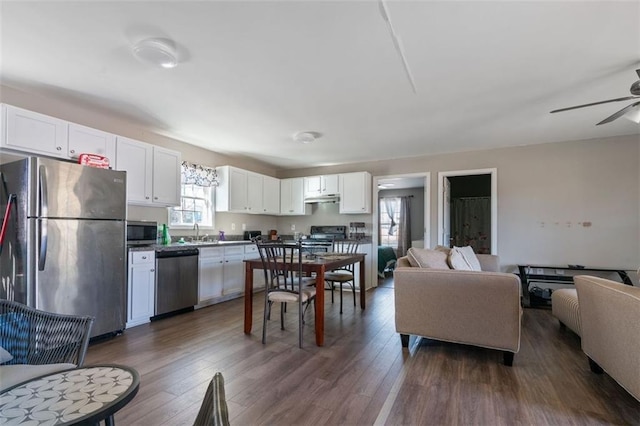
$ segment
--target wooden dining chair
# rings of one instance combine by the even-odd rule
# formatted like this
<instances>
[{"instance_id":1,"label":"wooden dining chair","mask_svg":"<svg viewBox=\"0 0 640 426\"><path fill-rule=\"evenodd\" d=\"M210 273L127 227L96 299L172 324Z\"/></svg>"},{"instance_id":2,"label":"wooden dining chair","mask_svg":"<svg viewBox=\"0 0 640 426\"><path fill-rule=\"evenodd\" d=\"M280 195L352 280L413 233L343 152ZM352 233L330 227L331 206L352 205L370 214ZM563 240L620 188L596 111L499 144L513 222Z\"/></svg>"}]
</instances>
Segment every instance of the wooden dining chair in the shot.
<instances>
[{"instance_id":1,"label":"wooden dining chair","mask_svg":"<svg viewBox=\"0 0 640 426\"><path fill-rule=\"evenodd\" d=\"M299 347L302 348L303 334L304 314L311 302L315 302L316 290L314 286L315 278L304 276L302 268L303 257L300 243L288 244L281 241L263 241L259 239L255 241L262 261L265 281L265 300L262 336L262 344L266 343L267 322L270 318L272 303L280 303L281 307L280 312L281 329L284 330L284 317L288 303L297 303L298 309Z\"/></svg>"},{"instance_id":2,"label":"wooden dining chair","mask_svg":"<svg viewBox=\"0 0 640 426\"><path fill-rule=\"evenodd\" d=\"M346 284L350 286L353 294L353 300L354 308L356 305L355 277L354 270L355 264L351 264L337 270L326 272L324 276L325 281L328 285L328 289L331 290L331 299L334 304L334 292L336 284L339 284L340 302L340 314L343 314L343 285ZM336 240L333 244L333 252L338 253L345 253L352 254L357 253L359 245L358 241L344 240Z\"/></svg>"}]
</instances>

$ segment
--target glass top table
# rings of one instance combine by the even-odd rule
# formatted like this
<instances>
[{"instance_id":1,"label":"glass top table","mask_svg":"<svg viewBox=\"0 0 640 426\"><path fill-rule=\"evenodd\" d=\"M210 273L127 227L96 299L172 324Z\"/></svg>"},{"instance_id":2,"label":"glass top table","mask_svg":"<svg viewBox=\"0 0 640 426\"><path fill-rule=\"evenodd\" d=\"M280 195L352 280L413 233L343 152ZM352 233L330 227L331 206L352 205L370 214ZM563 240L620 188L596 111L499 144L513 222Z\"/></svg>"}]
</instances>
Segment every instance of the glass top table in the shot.
<instances>
[{"instance_id":1,"label":"glass top table","mask_svg":"<svg viewBox=\"0 0 640 426\"><path fill-rule=\"evenodd\" d=\"M41 376L19 384L0 393L0 424L58 425L85 424L96 424L105 419L105 425L114 425L113 415L136 396L139 386L139 376L136 370L130 367L110 364L87 366Z\"/></svg>"}]
</instances>

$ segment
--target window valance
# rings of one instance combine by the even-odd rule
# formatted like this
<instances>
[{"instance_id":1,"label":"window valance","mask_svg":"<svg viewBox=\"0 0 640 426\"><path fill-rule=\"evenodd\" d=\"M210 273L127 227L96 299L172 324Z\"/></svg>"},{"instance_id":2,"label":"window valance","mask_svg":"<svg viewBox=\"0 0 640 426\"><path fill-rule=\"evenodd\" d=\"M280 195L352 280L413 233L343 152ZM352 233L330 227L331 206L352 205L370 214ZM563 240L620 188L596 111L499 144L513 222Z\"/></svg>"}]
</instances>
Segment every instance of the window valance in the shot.
<instances>
[{"instance_id":1,"label":"window valance","mask_svg":"<svg viewBox=\"0 0 640 426\"><path fill-rule=\"evenodd\" d=\"M215 187L219 185L219 179L215 168L205 166L192 163L186 161L182 161L181 166L182 183L189 184L194 184L198 186L209 187L213 186Z\"/></svg>"}]
</instances>

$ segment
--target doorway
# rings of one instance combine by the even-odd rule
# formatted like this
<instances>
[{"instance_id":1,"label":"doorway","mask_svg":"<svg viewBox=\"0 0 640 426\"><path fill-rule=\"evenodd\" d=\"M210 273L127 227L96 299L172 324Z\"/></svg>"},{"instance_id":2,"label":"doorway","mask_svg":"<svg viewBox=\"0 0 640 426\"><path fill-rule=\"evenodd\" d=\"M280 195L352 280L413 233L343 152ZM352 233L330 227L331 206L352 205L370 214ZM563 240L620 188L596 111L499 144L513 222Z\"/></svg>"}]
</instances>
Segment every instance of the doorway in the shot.
<instances>
[{"instance_id":1,"label":"doorway","mask_svg":"<svg viewBox=\"0 0 640 426\"><path fill-rule=\"evenodd\" d=\"M471 245L476 253L497 254L497 169L481 169L475 170L440 172L438 185L439 189L438 198L438 243L446 247Z\"/></svg>"},{"instance_id":2,"label":"doorway","mask_svg":"<svg viewBox=\"0 0 640 426\"><path fill-rule=\"evenodd\" d=\"M372 261L374 269L373 274L380 277L379 252L378 247L389 244L393 246L396 235L388 235L391 219L389 213L393 214L393 210L397 213L400 209L398 200L397 209L387 209L385 199L407 197L411 200L411 247L428 247L430 239L430 172L409 174L381 176L374 177L373 182L374 186L373 190L372 219L372 240L373 246ZM398 221L399 217L394 217L394 222ZM400 226L396 226L397 233Z\"/></svg>"}]
</instances>

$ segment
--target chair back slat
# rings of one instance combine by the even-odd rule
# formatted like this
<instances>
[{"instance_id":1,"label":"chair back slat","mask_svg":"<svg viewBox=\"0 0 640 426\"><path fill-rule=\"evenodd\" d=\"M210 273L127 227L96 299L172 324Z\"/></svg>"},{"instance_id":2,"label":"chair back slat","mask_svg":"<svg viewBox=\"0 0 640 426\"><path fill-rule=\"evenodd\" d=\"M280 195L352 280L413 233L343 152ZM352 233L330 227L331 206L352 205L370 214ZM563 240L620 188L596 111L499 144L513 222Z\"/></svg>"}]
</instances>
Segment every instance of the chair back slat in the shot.
<instances>
[{"instance_id":1,"label":"chair back slat","mask_svg":"<svg viewBox=\"0 0 640 426\"><path fill-rule=\"evenodd\" d=\"M73 363L79 367L83 364L89 341L90 331L94 321L94 317L86 316L66 315L47 312L24 305L18 302L1 299L0 304L0 345L11 354L13 359L4 364L27 364L34 365L58 363Z\"/></svg>"}]
</instances>

